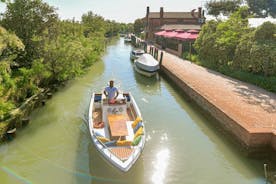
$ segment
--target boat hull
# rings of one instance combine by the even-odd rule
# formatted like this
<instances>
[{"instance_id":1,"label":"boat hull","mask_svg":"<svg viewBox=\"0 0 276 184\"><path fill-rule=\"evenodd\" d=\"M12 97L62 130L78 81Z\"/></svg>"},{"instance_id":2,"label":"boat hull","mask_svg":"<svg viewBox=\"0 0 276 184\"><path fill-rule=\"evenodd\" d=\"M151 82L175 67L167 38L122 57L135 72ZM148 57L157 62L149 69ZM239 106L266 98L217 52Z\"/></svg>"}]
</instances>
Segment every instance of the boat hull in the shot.
<instances>
[{"instance_id":1,"label":"boat hull","mask_svg":"<svg viewBox=\"0 0 276 184\"><path fill-rule=\"evenodd\" d=\"M157 71L151 72L146 71L136 66L138 65L134 64L134 67L135 71L145 76L150 77L155 76L157 73Z\"/></svg>"},{"instance_id":2,"label":"boat hull","mask_svg":"<svg viewBox=\"0 0 276 184\"><path fill-rule=\"evenodd\" d=\"M128 158L128 159L121 161L112 151L112 149L122 148L118 146L113 147L109 147L105 146L102 142L98 140L95 132L97 131L93 126L93 113L95 109L95 108L99 108L99 104L94 104L97 103L95 99L95 94L93 93L91 97L89 108L88 119L89 117L89 129L91 137L91 139L96 148L101 154L104 158L106 160L121 171L126 172L133 166L141 154L144 147L145 141L145 128L144 130L144 134L140 137L142 137L141 140L137 146L130 146L133 150L131 154ZM130 98L130 102L135 110L136 115L141 117L141 114L139 109L134 99L130 93L129 92ZM143 127L144 127L144 123L142 122L143 123Z\"/></svg>"},{"instance_id":3,"label":"boat hull","mask_svg":"<svg viewBox=\"0 0 276 184\"><path fill-rule=\"evenodd\" d=\"M135 60L142 56L144 53L144 51L142 50L132 50L130 53L130 58L131 60Z\"/></svg>"}]
</instances>

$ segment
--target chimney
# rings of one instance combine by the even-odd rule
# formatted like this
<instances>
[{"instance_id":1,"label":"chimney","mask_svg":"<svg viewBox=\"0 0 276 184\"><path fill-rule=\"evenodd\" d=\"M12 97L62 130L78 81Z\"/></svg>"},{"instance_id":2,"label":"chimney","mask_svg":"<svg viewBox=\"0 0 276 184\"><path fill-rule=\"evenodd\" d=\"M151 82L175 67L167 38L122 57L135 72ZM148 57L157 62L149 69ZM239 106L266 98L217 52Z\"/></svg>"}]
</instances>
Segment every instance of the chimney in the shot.
<instances>
[{"instance_id":1,"label":"chimney","mask_svg":"<svg viewBox=\"0 0 276 184\"><path fill-rule=\"evenodd\" d=\"M198 18L202 18L202 7L198 7Z\"/></svg>"},{"instance_id":2,"label":"chimney","mask_svg":"<svg viewBox=\"0 0 276 184\"><path fill-rule=\"evenodd\" d=\"M145 29L146 35L145 36L145 40L149 39L148 38L148 36L149 32L148 34L149 30L149 16L150 10L149 6L147 6L146 13L146 18Z\"/></svg>"},{"instance_id":3,"label":"chimney","mask_svg":"<svg viewBox=\"0 0 276 184\"><path fill-rule=\"evenodd\" d=\"M163 24L164 8L162 7L160 7L160 26L164 25Z\"/></svg>"}]
</instances>

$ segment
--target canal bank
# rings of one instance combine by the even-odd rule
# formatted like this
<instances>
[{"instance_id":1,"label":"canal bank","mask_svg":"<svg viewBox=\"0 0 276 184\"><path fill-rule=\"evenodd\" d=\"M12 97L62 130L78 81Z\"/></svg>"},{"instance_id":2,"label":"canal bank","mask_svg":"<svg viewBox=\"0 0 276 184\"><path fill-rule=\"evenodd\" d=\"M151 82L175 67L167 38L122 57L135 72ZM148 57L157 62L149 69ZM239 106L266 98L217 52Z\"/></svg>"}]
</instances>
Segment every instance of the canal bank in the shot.
<instances>
[{"instance_id":1,"label":"canal bank","mask_svg":"<svg viewBox=\"0 0 276 184\"><path fill-rule=\"evenodd\" d=\"M161 70L191 98L202 108L220 122L221 126L237 140L247 151L251 155L260 156L269 152L276 152L276 95L250 84L236 80L219 73L202 67L163 51L163 57L161 66Z\"/></svg>"},{"instance_id":2,"label":"canal bank","mask_svg":"<svg viewBox=\"0 0 276 184\"><path fill-rule=\"evenodd\" d=\"M40 106L45 105L47 99L48 99L53 96L50 89L40 89L38 93L25 100L19 107L10 112L10 117L0 122L0 143L7 140L11 140L15 137L16 133L16 130L26 126L29 122L29 116L34 109Z\"/></svg>"}]
</instances>

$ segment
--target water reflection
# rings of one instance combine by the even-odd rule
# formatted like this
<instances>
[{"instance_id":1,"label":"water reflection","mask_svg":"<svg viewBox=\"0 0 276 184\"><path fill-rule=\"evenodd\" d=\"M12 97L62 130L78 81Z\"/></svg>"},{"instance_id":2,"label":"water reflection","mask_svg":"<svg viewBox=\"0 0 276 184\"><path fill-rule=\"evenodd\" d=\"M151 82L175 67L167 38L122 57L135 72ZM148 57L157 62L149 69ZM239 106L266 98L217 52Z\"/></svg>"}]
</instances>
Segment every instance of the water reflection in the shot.
<instances>
[{"instance_id":1,"label":"water reflection","mask_svg":"<svg viewBox=\"0 0 276 184\"><path fill-rule=\"evenodd\" d=\"M166 172L169 162L168 162L170 157L170 153L169 149L166 148L159 151L156 155L155 161L153 161L154 168L154 172L152 176L152 182L155 184L163 184L166 176Z\"/></svg>"},{"instance_id":2,"label":"water reflection","mask_svg":"<svg viewBox=\"0 0 276 184\"><path fill-rule=\"evenodd\" d=\"M137 82L139 89L140 89L144 92L151 95L160 95L161 91L161 85L159 77L157 79L157 76L149 77L144 76L138 73L133 69L135 80Z\"/></svg>"}]
</instances>

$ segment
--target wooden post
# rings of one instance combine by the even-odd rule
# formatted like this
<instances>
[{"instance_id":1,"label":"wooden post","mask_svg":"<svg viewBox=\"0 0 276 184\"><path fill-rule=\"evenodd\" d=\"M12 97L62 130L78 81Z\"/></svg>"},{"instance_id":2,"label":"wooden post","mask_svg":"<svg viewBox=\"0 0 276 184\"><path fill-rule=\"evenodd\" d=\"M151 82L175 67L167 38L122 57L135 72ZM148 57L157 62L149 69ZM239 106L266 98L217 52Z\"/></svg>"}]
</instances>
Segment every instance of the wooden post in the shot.
<instances>
[{"instance_id":1,"label":"wooden post","mask_svg":"<svg viewBox=\"0 0 276 184\"><path fill-rule=\"evenodd\" d=\"M16 135L16 128L15 127L13 128L8 130L6 133L7 138L9 141L13 140L13 139Z\"/></svg>"},{"instance_id":2,"label":"wooden post","mask_svg":"<svg viewBox=\"0 0 276 184\"><path fill-rule=\"evenodd\" d=\"M146 54L147 52L147 43L144 43L144 50Z\"/></svg>"},{"instance_id":3,"label":"wooden post","mask_svg":"<svg viewBox=\"0 0 276 184\"><path fill-rule=\"evenodd\" d=\"M192 46L191 42L188 43L190 43L189 55L189 59L191 62L191 44Z\"/></svg>"},{"instance_id":4,"label":"wooden post","mask_svg":"<svg viewBox=\"0 0 276 184\"><path fill-rule=\"evenodd\" d=\"M28 119L30 118L23 118L22 121L22 126L24 126L28 125L30 120Z\"/></svg>"},{"instance_id":5,"label":"wooden post","mask_svg":"<svg viewBox=\"0 0 276 184\"><path fill-rule=\"evenodd\" d=\"M159 66L163 65L162 64L163 56L163 51L161 51L160 58Z\"/></svg>"}]
</instances>

